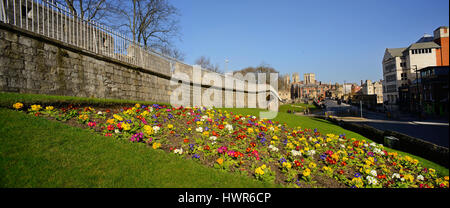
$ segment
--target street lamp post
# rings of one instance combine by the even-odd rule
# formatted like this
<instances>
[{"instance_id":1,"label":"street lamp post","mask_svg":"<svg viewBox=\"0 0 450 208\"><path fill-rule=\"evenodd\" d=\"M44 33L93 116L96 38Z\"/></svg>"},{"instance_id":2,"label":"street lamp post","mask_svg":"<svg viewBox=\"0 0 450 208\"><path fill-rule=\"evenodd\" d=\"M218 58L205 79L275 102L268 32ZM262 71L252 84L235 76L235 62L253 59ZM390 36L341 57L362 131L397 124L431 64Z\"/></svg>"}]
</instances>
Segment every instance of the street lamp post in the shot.
<instances>
[{"instance_id":1,"label":"street lamp post","mask_svg":"<svg viewBox=\"0 0 450 208\"><path fill-rule=\"evenodd\" d=\"M419 120L421 119L420 104L420 98L419 87L418 70L417 65L412 65L415 67L416 81L416 109L418 113Z\"/></svg>"}]
</instances>

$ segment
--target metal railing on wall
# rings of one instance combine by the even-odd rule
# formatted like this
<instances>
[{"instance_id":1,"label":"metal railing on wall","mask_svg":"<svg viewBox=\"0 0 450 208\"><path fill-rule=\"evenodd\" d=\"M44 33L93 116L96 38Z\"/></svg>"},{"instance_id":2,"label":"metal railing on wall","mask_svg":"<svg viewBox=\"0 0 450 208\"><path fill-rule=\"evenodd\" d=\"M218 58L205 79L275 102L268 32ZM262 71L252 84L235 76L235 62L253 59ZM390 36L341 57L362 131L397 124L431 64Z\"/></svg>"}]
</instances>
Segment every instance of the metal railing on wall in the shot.
<instances>
[{"instance_id":1,"label":"metal railing on wall","mask_svg":"<svg viewBox=\"0 0 450 208\"><path fill-rule=\"evenodd\" d=\"M164 59L169 62L179 61L173 58L165 56L148 48L144 48L141 44L134 42L124 34L104 25L92 20L88 21L72 13L68 7L60 4L53 0L0 0L0 21L5 23L10 24L35 33L87 50L94 53L99 54L141 67L146 68L151 64L146 56L150 55L154 55Z\"/></svg>"}]
</instances>

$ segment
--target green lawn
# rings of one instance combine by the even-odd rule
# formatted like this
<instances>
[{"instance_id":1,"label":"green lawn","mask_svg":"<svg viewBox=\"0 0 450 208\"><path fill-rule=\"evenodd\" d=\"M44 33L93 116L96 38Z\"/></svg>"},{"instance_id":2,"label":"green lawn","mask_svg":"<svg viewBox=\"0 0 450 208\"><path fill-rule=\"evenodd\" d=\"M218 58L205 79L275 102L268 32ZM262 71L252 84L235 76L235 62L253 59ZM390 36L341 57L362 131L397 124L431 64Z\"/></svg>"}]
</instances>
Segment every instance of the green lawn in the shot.
<instances>
[{"instance_id":1,"label":"green lawn","mask_svg":"<svg viewBox=\"0 0 450 208\"><path fill-rule=\"evenodd\" d=\"M285 113L289 110L291 111L302 112L305 110L303 109L309 108L311 114L312 113L315 111L321 110L313 104L296 103L294 104L284 104L279 106L279 112L283 112Z\"/></svg>"},{"instance_id":2,"label":"green lawn","mask_svg":"<svg viewBox=\"0 0 450 208\"><path fill-rule=\"evenodd\" d=\"M192 187L274 187L274 184L264 184L251 178L224 172L203 166L191 160L187 160L165 152L161 150L154 150L141 143L132 143L114 140L110 138L96 135L88 130L72 127L62 123L28 115L24 113L2 108L0 110L0 187Z\"/></svg>"},{"instance_id":3,"label":"green lawn","mask_svg":"<svg viewBox=\"0 0 450 208\"><path fill-rule=\"evenodd\" d=\"M363 139L369 141L373 141L359 134L345 129L328 121L320 119L309 117L303 116L299 116L282 112L278 112L277 117L272 121L277 121L281 123L286 123L290 127L295 127L299 126L303 128L313 129L317 128L322 134L332 133L337 135L344 134L349 138ZM392 149L385 147L388 151L392 151L397 152L402 155L408 155L419 160L419 162L425 166L431 168L436 169L436 172L442 175L449 175L449 169L445 168L445 167L435 163L423 158L400 151ZM259 116L259 112L266 110L258 109L238 109L234 108L232 109L226 108L222 109L245 115L252 115Z\"/></svg>"}]
</instances>

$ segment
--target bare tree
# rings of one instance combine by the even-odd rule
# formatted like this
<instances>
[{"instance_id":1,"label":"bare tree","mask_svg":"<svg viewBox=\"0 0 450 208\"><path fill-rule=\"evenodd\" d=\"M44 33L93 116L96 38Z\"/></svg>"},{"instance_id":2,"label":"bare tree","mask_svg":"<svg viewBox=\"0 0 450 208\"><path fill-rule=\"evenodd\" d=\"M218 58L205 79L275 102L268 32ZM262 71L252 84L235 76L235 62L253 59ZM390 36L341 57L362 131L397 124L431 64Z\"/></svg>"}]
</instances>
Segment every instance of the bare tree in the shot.
<instances>
[{"instance_id":1,"label":"bare tree","mask_svg":"<svg viewBox=\"0 0 450 208\"><path fill-rule=\"evenodd\" d=\"M143 44L144 46L154 48L164 48L171 44L171 39L179 35L178 18L178 10L166 0L136 0L126 1L122 0L116 8L116 13L119 19L119 25L115 25L128 33L132 36L134 42Z\"/></svg>"},{"instance_id":2,"label":"bare tree","mask_svg":"<svg viewBox=\"0 0 450 208\"><path fill-rule=\"evenodd\" d=\"M179 50L175 48L172 48L168 46L164 46L159 49L162 54L173 58L182 61L184 61L185 57L185 54Z\"/></svg>"},{"instance_id":3,"label":"bare tree","mask_svg":"<svg viewBox=\"0 0 450 208\"><path fill-rule=\"evenodd\" d=\"M195 62L195 64L199 65L203 68L213 72L219 73L223 73L222 72L220 69L218 64L216 63L215 65L211 63L211 62L209 57L201 56Z\"/></svg>"},{"instance_id":4,"label":"bare tree","mask_svg":"<svg viewBox=\"0 0 450 208\"><path fill-rule=\"evenodd\" d=\"M110 2L106 0L57 0L58 3L66 6L70 9L71 13L89 21L92 20L100 21L104 19L108 14L111 10L109 9L112 2Z\"/></svg>"}]
</instances>

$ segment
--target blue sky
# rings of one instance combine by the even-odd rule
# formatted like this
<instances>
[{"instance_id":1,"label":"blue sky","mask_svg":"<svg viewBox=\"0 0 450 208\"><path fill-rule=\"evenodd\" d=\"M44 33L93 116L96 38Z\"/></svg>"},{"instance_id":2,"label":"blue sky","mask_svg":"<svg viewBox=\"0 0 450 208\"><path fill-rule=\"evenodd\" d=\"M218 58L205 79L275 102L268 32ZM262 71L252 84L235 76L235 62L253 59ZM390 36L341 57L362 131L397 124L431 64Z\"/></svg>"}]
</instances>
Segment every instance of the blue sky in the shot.
<instances>
[{"instance_id":1,"label":"blue sky","mask_svg":"<svg viewBox=\"0 0 450 208\"><path fill-rule=\"evenodd\" d=\"M381 63L385 48L405 47L416 41L426 33L433 34L434 29L443 25L449 26L449 0L431 0L427 1L409 0L326 0L305 1L301 0L222 0L172 0L172 4L180 10L181 40L175 40L175 46L186 54L185 62L192 65L197 58L203 55L209 57L213 63L218 63L223 70L225 66L225 57L229 59L228 69L237 70L250 66L256 66L264 62L275 68L283 74L297 72L301 74L312 72L316 74L316 79L325 82L359 82L366 79L377 80L382 79L382 67Z\"/></svg>"}]
</instances>

